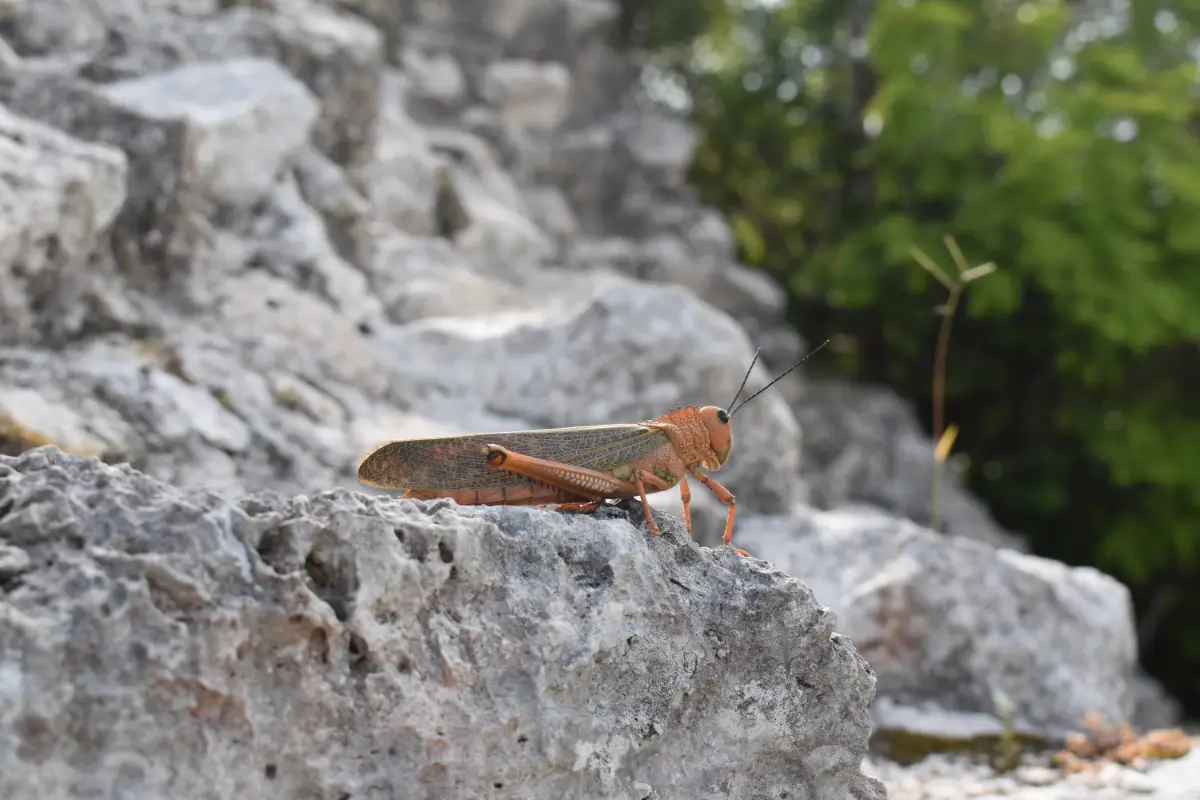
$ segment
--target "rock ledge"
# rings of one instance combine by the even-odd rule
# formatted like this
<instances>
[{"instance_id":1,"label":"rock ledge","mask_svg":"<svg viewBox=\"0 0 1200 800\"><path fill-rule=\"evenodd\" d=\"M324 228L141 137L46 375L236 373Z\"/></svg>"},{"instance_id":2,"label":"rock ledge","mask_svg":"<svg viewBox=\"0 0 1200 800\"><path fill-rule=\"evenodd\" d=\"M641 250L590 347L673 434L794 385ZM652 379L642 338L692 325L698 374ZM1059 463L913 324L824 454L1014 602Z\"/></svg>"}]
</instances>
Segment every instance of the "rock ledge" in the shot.
<instances>
[{"instance_id":1,"label":"rock ledge","mask_svg":"<svg viewBox=\"0 0 1200 800\"><path fill-rule=\"evenodd\" d=\"M868 740L875 676L805 585L759 562L688 543L666 518L663 538L650 537L629 523L641 510L607 509L594 518L515 508L487 509L379 498L339 489L303 498L257 493L232 504L211 493L181 491L132 470L42 447L0 464L0 796L37 789L38 797L120 796L219 797L884 798L883 785L859 772Z\"/></svg>"}]
</instances>

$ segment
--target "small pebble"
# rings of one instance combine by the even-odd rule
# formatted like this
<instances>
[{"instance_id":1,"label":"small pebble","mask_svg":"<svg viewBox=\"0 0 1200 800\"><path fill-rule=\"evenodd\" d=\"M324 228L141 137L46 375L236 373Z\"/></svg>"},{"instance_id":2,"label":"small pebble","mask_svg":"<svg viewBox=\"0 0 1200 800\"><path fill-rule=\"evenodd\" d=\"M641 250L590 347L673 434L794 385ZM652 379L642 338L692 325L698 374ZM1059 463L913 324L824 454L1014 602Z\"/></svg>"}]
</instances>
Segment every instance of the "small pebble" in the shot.
<instances>
[{"instance_id":1,"label":"small pebble","mask_svg":"<svg viewBox=\"0 0 1200 800\"><path fill-rule=\"evenodd\" d=\"M1130 770L1125 770L1121 774L1117 783L1125 791L1138 794L1150 794L1156 792L1156 787L1153 781L1146 776L1138 772Z\"/></svg>"},{"instance_id":2,"label":"small pebble","mask_svg":"<svg viewBox=\"0 0 1200 800\"><path fill-rule=\"evenodd\" d=\"M1049 786L1059 781L1061 775L1056 771L1047 767L1031 766L1019 768L1016 772L1016 777L1018 781L1026 785L1040 787Z\"/></svg>"},{"instance_id":3,"label":"small pebble","mask_svg":"<svg viewBox=\"0 0 1200 800\"><path fill-rule=\"evenodd\" d=\"M1099 788L1118 785L1123 770L1119 765L1112 763L1106 763L1094 775L1094 781L1091 785Z\"/></svg>"}]
</instances>

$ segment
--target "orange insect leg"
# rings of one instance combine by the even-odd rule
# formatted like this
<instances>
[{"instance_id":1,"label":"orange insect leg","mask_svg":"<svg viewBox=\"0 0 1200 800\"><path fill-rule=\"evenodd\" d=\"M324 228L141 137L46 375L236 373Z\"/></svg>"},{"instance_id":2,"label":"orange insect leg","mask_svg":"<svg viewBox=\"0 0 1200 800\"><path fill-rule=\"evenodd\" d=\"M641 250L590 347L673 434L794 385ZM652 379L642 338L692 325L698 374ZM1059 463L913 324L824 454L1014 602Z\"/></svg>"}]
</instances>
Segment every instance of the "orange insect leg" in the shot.
<instances>
[{"instance_id":1,"label":"orange insect leg","mask_svg":"<svg viewBox=\"0 0 1200 800\"><path fill-rule=\"evenodd\" d=\"M697 470L693 474L716 495L718 499L728 507L728 514L722 542L727 546L731 546L731 538L736 509L736 500L733 494L725 487L709 476ZM735 548L739 554L748 557L748 553L743 550Z\"/></svg>"},{"instance_id":2,"label":"orange insect leg","mask_svg":"<svg viewBox=\"0 0 1200 800\"><path fill-rule=\"evenodd\" d=\"M644 516L648 526L653 535L658 536L662 535L652 517L650 504L648 503L643 478L646 474L638 468L634 473L634 482L640 497L643 507Z\"/></svg>"},{"instance_id":3,"label":"orange insect leg","mask_svg":"<svg viewBox=\"0 0 1200 800\"><path fill-rule=\"evenodd\" d=\"M561 512L572 513L590 513L596 510L603 504L603 500L594 500L596 501L563 503L557 506L557 510Z\"/></svg>"},{"instance_id":4,"label":"orange insect leg","mask_svg":"<svg viewBox=\"0 0 1200 800\"><path fill-rule=\"evenodd\" d=\"M559 462L535 458L516 453L498 445L489 445L486 449L487 463L494 468L510 471L532 479L596 501L609 497L627 496L637 492L641 499L647 524L654 535L661 536L661 532L653 520L647 500L645 484L650 483L655 489L662 490L670 487L665 481L640 469L635 469L633 482L622 480L610 474Z\"/></svg>"},{"instance_id":5,"label":"orange insect leg","mask_svg":"<svg viewBox=\"0 0 1200 800\"><path fill-rule=\"evenodd\" d=\"M627 482L605 473L560 462L536 458L513 452L499 445L489 445L485 450L487 464L493 468L512 472L587 499L588 501L601 499L609 495L622 493L622 489L632 488Z\"/></svg>"},{"instance_id":6,"label":"orange insect leg","mask_svg":"<svg viewBox=\"0 0 1200 800\"><path fill-rule=\"evenodd\" d=\"M682 506L682 512L684 517L685 525L689 538L692 538L692 524L690 512L690 508L691 494L686 475L682 475L680 479L679 487Z\"/></svg>"}]
</instances>

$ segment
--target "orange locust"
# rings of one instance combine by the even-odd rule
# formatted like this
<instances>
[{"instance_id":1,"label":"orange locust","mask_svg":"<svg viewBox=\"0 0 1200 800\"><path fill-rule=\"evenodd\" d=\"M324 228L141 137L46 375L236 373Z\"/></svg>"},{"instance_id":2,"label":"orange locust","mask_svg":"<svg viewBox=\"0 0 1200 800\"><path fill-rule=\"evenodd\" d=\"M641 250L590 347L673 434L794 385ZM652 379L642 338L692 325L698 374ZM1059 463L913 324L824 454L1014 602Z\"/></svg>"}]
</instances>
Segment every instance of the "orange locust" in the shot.
<instances>
[{"instance_id":1,"label":"orange locust","mask_svg":"<svg viewBox=\"0 0 1200 800\"><path fill-rule=\"evenodd\" d=\"M646 495L679 486L686 531L691 536L689 473L708 488L729 508L722 542L730 547L736 507L735 497L728 489L700 470L718 471L729 457L732 445L732 419L744 406L826 345L828 340L735 407L758 358L758 351L728 409L714 406L676 408L661 416L635 424L596 425L390 441L378 446L363 458L356 473L360 483L385 490L406 490L403 497L422 500L444 497L465 505L556 505L559 511L593 512L607 501L639 496L648 528L656 536L662 535L652 516Z\"/></svg>"}]
</instances>

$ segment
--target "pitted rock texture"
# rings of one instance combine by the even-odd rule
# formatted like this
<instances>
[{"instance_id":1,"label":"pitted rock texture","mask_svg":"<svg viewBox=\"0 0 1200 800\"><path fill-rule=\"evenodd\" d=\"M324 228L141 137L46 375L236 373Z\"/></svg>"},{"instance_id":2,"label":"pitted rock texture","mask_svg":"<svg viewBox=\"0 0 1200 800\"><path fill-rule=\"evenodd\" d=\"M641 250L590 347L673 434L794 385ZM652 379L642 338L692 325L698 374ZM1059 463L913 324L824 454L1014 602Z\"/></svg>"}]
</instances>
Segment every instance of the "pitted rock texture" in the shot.
<instances>
[{"instance_id":1,"label":"pitted rock texture","mask_svg":"<svg viewBox=\"0 0 1200 800\"><path fill-rule=\"evenodd\" d=\"M265 492L230 503L211 493L183 492L138 473L43 447L0 461L0 795L45 797L566 798L780 797L861 800L885 797L881 785L858 770L867 746L874 675L807 587L763 563L688 543L665 518L666 535L655 538L630 524L641 511L613 509L593 518L520 508L487 509L377 498L342 490L295 498Z\"/></svg>"}]
</instances>

